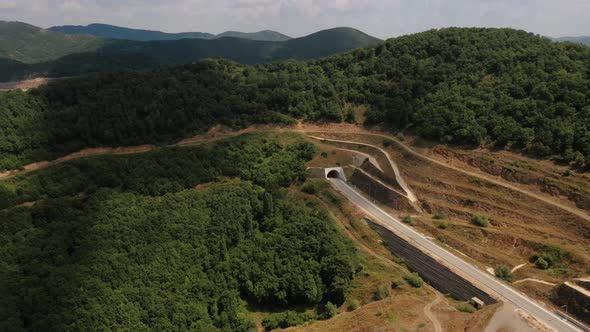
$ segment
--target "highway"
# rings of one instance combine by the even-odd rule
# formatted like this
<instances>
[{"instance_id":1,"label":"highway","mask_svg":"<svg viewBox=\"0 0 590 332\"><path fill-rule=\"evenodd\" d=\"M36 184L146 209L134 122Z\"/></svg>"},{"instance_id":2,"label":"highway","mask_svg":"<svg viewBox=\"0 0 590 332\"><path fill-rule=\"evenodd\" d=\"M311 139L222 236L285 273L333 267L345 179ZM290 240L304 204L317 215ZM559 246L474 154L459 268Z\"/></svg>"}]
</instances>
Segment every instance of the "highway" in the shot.
<instances>
[{"instance_id":1,"label":"highway","mask_svg":"<svg viewBox=\"0 0 590 332\"><path fill-rule=\"evenodd\" d=\"M476 267L426 238L415 230L394 218L362 195L344 181L336 178L328 179L337 190L375 219L374 221L395 230L396 234L410 240L412 244L453 270L460 271L462 276L471 281L478 287L482 286L496 293L491 295L512 303L516 307L522 310L538 321L557 332L577 332L581 330L566 320L559 317L555 312L543 307L522 293L514 289L507 284Z\"/></svg>"}]
</instances>

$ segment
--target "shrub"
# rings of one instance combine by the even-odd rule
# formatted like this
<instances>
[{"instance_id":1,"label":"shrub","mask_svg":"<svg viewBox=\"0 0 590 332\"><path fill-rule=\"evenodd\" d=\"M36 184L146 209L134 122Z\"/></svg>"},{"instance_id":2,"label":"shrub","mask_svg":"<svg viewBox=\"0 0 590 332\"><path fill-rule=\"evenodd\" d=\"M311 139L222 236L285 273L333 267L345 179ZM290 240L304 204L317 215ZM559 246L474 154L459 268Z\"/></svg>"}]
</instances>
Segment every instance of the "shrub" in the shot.
<instances>
[{"instance_id":1,"label":"shrub","mask_svg":"<svg viewBox=\"0 0 590 332\"><path fill-rule=\"evenodd\" d=\"M386 285L382 285L381 284L375 293L375 299L380 300L382 300L386 298L390 295L390 287L387 287Z\"/></svg>"},{"instance_id":2,"label":"shrub","mask_svg":"<svg viewBox=\"0 0 590 332\"><path fill-rule=\"evenodd\" d=\"M322 180L316 180L318 179L314 180L309 180L302 186L301 190L306 193L309 194L314 195L320 192L328 185Z\"/></svg>"},{"instance_id":3,"label":"shrub","mask_svg":"<svg viewBox=\"0 0 590 332\"><path fill-rule=\"evenodd\" d=\"M571 253L567 252L560 248L555 246L544 245L539 248L537 253L531 257L530 261L535 263L536 267L542 269L546 269L551 267L560 262L564 259L572 259Z\"/></svg>"},{"instance_id":4,"label":"shrub","mask_svg":"<svg viewBox=\"0 0 590 332\"><path fill-rule=\"evenodd\" d=\"M325 319L329 319L337 315L338 311L338 309L336 305L331 302L327 302L324 308L324 317Z\"/></svg>"},{"instance_id":5,"label":"shrub","mask_svg":"<svg viewBox=\"0 0 590 332\"><path fill-rule=\"evenodd\" d=\"M415 224L415 223L412 218L411 216L405 216L402 220L403 223L408 224L412 226L416 225Z\"/></svg>"},{"instance_id":6,"label":"shrub","mask_svg":"<svg viewBox=\"0 0 590 332\"><path fill-rule=\"evenodd\" d=\"M303 324L307 321L312 320L316 318L314 314L308 313L300 313L293 311L285 311L287 312L274 313L269 315L263 320L262 324L266 331L270 331L272 330L281 328L282 329Z\"/></svg>"},{"instance_id":7,"label":"shrub","mask_svg":"<svg viewBox=\"0 0 590 332\"><path fill-rule=\"evenodd\" d=\"M471 220L473 224L474 224L481 227L488 227L489 225L489 221L487 217L483 215L477 214L473 216Z\"/></svg>"},{"instance_id":8,"label":"shrub","mask_svg":"<svg viewBox=\"0 0 590 332\"><path fill-rule=\"evenodd\" d=\"M504 265L500 265L495 268L495 276L499 278L510 282L511 281L513 276L511 271L508 266Z\"/></svg>"},{"instance_id":9,"label":"shrub","mask_svg":"<svg viewBox=\"0 0 590 332\"><path fill-rule=\"evenodd\" d=\"M538 257L535 261L535 266L540 269L544 270L549 268L549 263L542 257Z\"/></svg>"},{"instance_id":10,"label":"shrub","mask_svg":"<svg viewBox=\"0 0 590 332\"><path fill-rule=\"evenodd\" d=\"M391 139L385 138L387 139L384 139L382 143L384 147L388 147L392 145L393 144L393 140Z\"/></svg>"},{"instance_id":11,"label":"shrub","mask_svg":"<svg viewBox=\"0 0 590 332\"><path fill-rule=\"evenodd\" d=\"M325 152L321 152L321 156L324 158L327 158L328 156L329 155Z\"/></svg>"},{"instance_id":12,"label":"shrub","mask_svg":"<svg viewBox=\"0 0 590 332\"><path fill-rule=\"evenodd\" d=\"M400 278L397 278L392 281L392 288L398 288L406 284L406 281L404 279Z\"/></svg>"},{"instance_id":13,"label":"shrub","mask_svg":"<svg viewBox=\"0 0 590 332\"><path fill-rule=\"evenodd\" d=\"M447 217L446 213L442 211L439 211L434 214L433 219L438 220L442 220L447 219Z\"/></svg>"},{"instance_id":14,"label":"shrub","mask_svg":"<svg viewBox=\"0 0 590 332\"><path fill-rule=\"evenodd\" d=\"M353 311L357 309L360 305L358 301L356 300L352 300L348 306L347 309L349 311Z\"/></svg>"},{"instance_id":15,"label":"shrub","mask_svg":"<svg viewBox=\"0 0 590 332\"><path fill-rule=\"evenodd\" d=\"M469 313L474 313L478 310L476 308L469 303L465 302L458 304L457 308L459 311Z\"/></svg>"},{"instance_id":16,"label":"shrub","mask_svg":"<svg viewBox=\"0 0 590 332\"><path fill-rule=\"evenodd\" d=\"M423 284L424 282L422 278L416 273L413 273L406 275L404 278L410 285L416 288L420 288Z\"/></svg>"},{"instance_id":17,"label":"shrub","mask_svg":"<svg viewBox=\"0 0 590 332\"><path fill-rule=\"evenodd\" d=\"M448 223L445 221L441 222L440 222L437 227L440 229L447 229L448 227Z\"/></svg>"}]
</instances>

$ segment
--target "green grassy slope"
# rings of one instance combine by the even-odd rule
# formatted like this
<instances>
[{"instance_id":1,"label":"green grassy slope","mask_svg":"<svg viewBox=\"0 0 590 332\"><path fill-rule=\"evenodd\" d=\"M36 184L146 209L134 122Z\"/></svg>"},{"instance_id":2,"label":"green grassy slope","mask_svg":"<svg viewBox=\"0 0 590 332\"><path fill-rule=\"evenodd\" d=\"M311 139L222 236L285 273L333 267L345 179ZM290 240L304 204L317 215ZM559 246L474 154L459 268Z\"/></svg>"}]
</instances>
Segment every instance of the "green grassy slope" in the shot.
<instances>
[{"instance_id":1,"label":"green grassy slope","mask_svg":"<svg viewBox=\"0 0 590 332\"><path fill-rule=\"evenodd\" d=\"M106 40L96 37L87 35L68 35L42 29L25 23L0 21L0 58L4 58L26 63L34 63L53 60L74 53L95 51L108 43Z\"/></svg>"}]
</instances>

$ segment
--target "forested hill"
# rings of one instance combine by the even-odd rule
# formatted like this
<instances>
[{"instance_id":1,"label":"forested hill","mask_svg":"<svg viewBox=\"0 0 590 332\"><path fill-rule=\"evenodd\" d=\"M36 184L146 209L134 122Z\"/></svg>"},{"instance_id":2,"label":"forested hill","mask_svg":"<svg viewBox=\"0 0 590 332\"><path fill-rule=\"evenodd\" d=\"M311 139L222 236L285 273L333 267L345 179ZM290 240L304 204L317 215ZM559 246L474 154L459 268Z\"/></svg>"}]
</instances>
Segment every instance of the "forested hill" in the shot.
<instances>
[{"instance_id":1,"label":"forested hill","mask_svg":"<svg viewBox=\"0 0 590 332\"><path fill-rule=\"evenodd\" d=\"M555 41L564 42L571 42L578 43L590 46L590 36L579 36L577 37L564 37L554 38Z\"/></svg>"},{"instance_id":2,"label":"forested hill","mask_svg":"<svg viewBox=\"0 0 590 332\"><path fill-rule=\"evenodd\" d=\"M98 49L86 52L66 55L58 59L39 63L27 64L0 59L0 81L9 81L38 76L60 77L73 76L124 69L142 69L165 65L176 65L190 63L207 58L221 58L248 64L264 63L288 59L304 60L321 58L378 43L380 40L352 28L336 28L318 32L304 37L281 41L265 41L251 40L252 36L234 32L223 33L223 38L209 40L201 39L163 40L154 41L104 40L104 45ZM27 46L33 50L42 44L32 42ZM75 38L85 35L64 35L63 36ZM2 46L2 34L0 30L0 50ZM45 31L49 34L58 34L60 33ZM263 30L263 34L272 33Z\"/></svg>"},{"instance_id":3,"label":"forested hill","mask_svg":"<svg viewBox=\"0 0 590 332\"><path fill-rule=\"evenodd\" d=\"M90 52L97 50L108 42L104 39L88 35L68 35L56 32L49 31L25 23L0 21L0 58L8 59L25 63L35 63L54 60L73 53Z\"/></svg>"},{"instance_id":4,"label":"forested hill","mask_svg":"<svg viewBox=\"0 0 590 332\"><path fill-rule=\"evenodd\" d=\"M226 37L231 37L255 40L268 41L284 41L292 38L275 31L267 30L250 33L235 31L229 31L219 34L215 34L200 32L192 32L170 33L165 32L122 27L106 24L93 23L85 26L74 25L54 26L47 30L70 34L86 34L111 39L119 39L141 41L170 40L176 40L189 38L194 39L212 39Z\"/></svg>"},{"instance_id":5,"label":"forested hill","mask_svg":"<svg viewBox=\"0 0 590 332\"><path fill-rule=\"evenodd\" d=\"M293 119L341 121L354 121L354 114L344 104L367 105L367 118L370 123L381 123L446 143L478 145L487 142L543 157L573 162L582 167L590 166L590 47L568 43L555 43L546 38L522 31L508 29L448 28L401 37L345 54L313 62L288 62L249 66L223 61L209 61L173 68L163 68L148 72L125 72L57 82L29 93L13 92L1 95L0 168L13 168L29 162L90 146L132 144L150 142L169 142L205 129L217 122L240 128L255 122L284 122Z\"/></svg>"}]
</instances>

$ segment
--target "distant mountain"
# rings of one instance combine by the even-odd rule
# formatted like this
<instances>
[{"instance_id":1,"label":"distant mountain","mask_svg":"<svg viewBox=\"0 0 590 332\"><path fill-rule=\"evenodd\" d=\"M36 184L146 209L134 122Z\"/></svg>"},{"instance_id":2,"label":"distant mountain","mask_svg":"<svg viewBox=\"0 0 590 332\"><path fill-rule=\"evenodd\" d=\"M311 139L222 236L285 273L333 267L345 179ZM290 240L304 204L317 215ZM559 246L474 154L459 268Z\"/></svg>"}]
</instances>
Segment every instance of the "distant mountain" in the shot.
<instances>
[{"instance_id":1,"label":"distant mountain","mask_svg":"<svg viewBox=\"0 0 590 332\"><path fill-rule=\"evenodd\" d=\"M248 33L233 31L228 31L217 35L208 33L198 32L167 33L158 31L135 29L105 24L98 24L96 23L84 26L69 25L52 27L48 30L69 34L86 34L111 39L117 39L141 41L177 40L186 38L199 39L213 39L225 37L232 37L255 40L270 41L284 41L292 38L277 32L268 30L252 33Z\"/></svg>"},{"instance_id":2,"label":"distant mountain","mask_svg":"<svg viewBox=\"0 0 590 332\"><path fill-rule=\"evenodd\" d=\"M191 39L152 41L147 42L124 40L110 40L96 51L69 55L52 61L28 65L13 61L0 61L0 80L5 81L41 76L60 77L123 69L141 69L164 65L173 65L190 63L207 58L222 58L246 64L257 64L289 59L304 60L321 58L377 43L380 40L355 29L349 28L337 28L318 32L304 37L281 41L260 41L229 37L208 40L200 39Z\"/></svg>"},{"instance_id":3,"label":"distant mountain","mask_svg":"<svg viewBox=\"0 0 590 332\"><path fill-rule=\"evenodd\" d=\"M589 45L590 47L590 36L585 36L569 37L565 36L567 37L552 38L553 40L561 42L566 41L582 44Z\"/></svg>"},{"instance_id":4,"label":"distant mountain","mask_svg":"<svg viewBox=\"0 0 590 332\"><path fill-rule=\"evenodd\" d=\"M292 39L292 38L288 36L275 31L269 30L258 31L260 32L251 33L247 33L235 31L227 31L222 33L215 36L215 38L230 37L240 38L253 40L266 41L286 41Z\"/></svg>"},{"instance_id":5,"label":"distant mountain","mask_svg":"<svg viewBox=\"0 0 590 332\"><path fill-rule=\"evenodd\" d=\"M88 52L97 50L108 43L106 40L94 36L86 35L69 35L45 30L25 23L0 21L0 57L13 60L24 63L33 63L54 60L73 53Z\"/></svg>"}]
</instances>

